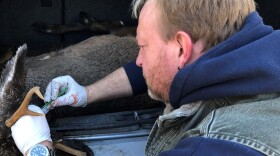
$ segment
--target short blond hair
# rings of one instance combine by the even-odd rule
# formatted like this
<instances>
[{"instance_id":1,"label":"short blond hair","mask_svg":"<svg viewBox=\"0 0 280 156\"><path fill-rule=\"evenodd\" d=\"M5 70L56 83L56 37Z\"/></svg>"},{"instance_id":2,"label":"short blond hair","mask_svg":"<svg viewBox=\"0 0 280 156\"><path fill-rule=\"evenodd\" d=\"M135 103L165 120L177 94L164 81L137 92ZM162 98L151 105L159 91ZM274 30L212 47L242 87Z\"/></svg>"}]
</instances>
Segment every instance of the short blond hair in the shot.
<instances>
[{"instance_id":1,"label":"short blond hair","mask_svg":"<svg viewBox=\"0 0 280 156\"><path fill-rule=\"evenodd\" d=\"M206 50L222 42L232 35L239 31L243 25L249 13L250 13L256 10L256 6L254 0L134 0L133 5L133 16L137 19L142 8L147 1L155 1L160 17L161 22L160 26L163 37L165 40L169 40L174 36L177 31L183 31L188 33L194 43L199 40L202 40L204 43L204 49Z\"/></svg>"}]
</instances>

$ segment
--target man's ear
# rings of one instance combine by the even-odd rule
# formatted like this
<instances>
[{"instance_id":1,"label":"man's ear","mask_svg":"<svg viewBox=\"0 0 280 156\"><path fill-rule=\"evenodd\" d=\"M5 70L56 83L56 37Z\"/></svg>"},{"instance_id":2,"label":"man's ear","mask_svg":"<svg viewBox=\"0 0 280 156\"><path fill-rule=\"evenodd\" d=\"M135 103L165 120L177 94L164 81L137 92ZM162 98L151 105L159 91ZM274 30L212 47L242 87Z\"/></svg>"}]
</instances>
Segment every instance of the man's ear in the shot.
<instances>
[{"instance_id":1,"label":"man's ear","mask_svg":"<svg viewBox=\"0 0 280 156\"><path fill-rule=\"evenodd\" d=\"M178 66L180 69L184 67L184 66L191 58L192 49L192 45L193 45L190 37L186 32L180 31L178 33L177 31L176 38L178 43L180 47L178 55Z\"/></svg>"}]
</instances>

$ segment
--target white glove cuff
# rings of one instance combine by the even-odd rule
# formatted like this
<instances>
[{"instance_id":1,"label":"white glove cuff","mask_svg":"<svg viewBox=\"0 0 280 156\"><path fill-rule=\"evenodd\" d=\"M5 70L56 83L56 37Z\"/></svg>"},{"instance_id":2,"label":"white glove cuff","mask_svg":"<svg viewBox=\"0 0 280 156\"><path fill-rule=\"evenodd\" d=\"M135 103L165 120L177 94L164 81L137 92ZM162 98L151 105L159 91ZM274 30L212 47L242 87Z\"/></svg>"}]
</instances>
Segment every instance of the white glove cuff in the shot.
<instances>
[{"instance_id":1,"label":"white glove cuff","mask_svg":"<svg viewBox=\"0 0 280 156\"><path fill-rule=\"evenodd\" d=\"M84 96L80 98L82 100L79 102L81 107L83 107L87 106L87 92L86 87L83 87L81 96Z\"/></svg>"}]
</instances>

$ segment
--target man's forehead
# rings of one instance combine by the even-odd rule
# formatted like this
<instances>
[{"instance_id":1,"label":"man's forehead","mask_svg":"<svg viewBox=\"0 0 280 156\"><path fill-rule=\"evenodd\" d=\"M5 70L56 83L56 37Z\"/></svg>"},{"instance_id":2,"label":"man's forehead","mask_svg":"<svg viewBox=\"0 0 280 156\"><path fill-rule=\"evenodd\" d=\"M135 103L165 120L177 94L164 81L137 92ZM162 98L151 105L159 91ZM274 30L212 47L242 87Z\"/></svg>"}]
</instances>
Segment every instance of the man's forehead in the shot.
<instances>
[{"instance_id":1,"label":"man's forehead","mask_svg":"<svg viewBox=\"0 0 280 156\"><path fill-rule=\"evenodd\" d=\"M138 42L139 41L144 41L152 37L150 36L145 36L147 35L151 35L155 32L158 32L159 30L159 24L158 26L159 19L158 14L156 10L156 5L154 1L152 0L151 0L147 2L146 3L143 7L139 15L136 38Z\"/></svg>"},{"instance_id":2,"label":"man's forehead","mask_svg":"<svg viewBox=\"0 0 280 156\"><path fill-rule=\"evenodd\" d=\"M141 27L139 30L139 25L138 25L136 33L136 38L137 42L142 41L143 41L143 37L141 31Z\"/></svg>"},{"instance_id":3,"label":"man's forehead","mask_svg":"<svg viewBox=\"0 0 280 156\"><path fill-rule=\"evenodd\" d=\"M156 10L155 5L156 7L155 2L155 1L150 0L146 2L141 10L139 16L139 20L141 17L142 16L148 16L155 13Z\"/></svg>"},{"instance_id":4,"label":"man's forehead","mask_svg":"<svg viewBox=\"0 0 280 156\"><path fill-rule=\"evenodd\" d=\"M156 11L154 7L154 4L150 2L150 3L147 2L144 6L140 13L138 22L138 26L140 29L141 31L141 29L146 27L150 27L156 23L157 19Z\"/></svg>"}]
</instances>

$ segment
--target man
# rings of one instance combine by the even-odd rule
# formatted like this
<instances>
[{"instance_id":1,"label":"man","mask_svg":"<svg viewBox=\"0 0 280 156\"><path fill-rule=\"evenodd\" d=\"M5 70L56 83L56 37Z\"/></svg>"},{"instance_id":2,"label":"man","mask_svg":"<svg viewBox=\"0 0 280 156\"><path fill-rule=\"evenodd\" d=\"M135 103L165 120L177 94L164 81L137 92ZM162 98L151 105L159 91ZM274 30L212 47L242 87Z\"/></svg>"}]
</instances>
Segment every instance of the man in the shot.
<instances>
[{"instance_id":1,"label":"man","mask_svg":"<svg viewBox=\"0 0 280 156\"><path fill-rule=\"evenodd\" d=\"M255 5L253 0L214 0L210 1L204 0L137 0L134 4L134 14L139 20L137 31L137 39L140 49L136 64L142 68L144 77L151 97L165 102L169 109L156 122L150 134L146 148L146 155L159 155L163 156L172 155L280 155L280 123L279 118L280 110L279 99L280 85L280 31L275 31L269 26L264 25L261 18L255 11ZM47 88L45 96L46 101L55 100L52 104L53 107L65 105L82 106L112 97L128 96L143 90L134 84L139 74L139 69L132 70L131 64L119 69L104 79L92 85L85 87L81 86L68 76L54 78ZM59 90L68 85L67 95L57 98ZM130 74L134 71L138 74Z\"/></svg>"}]
</instances>

